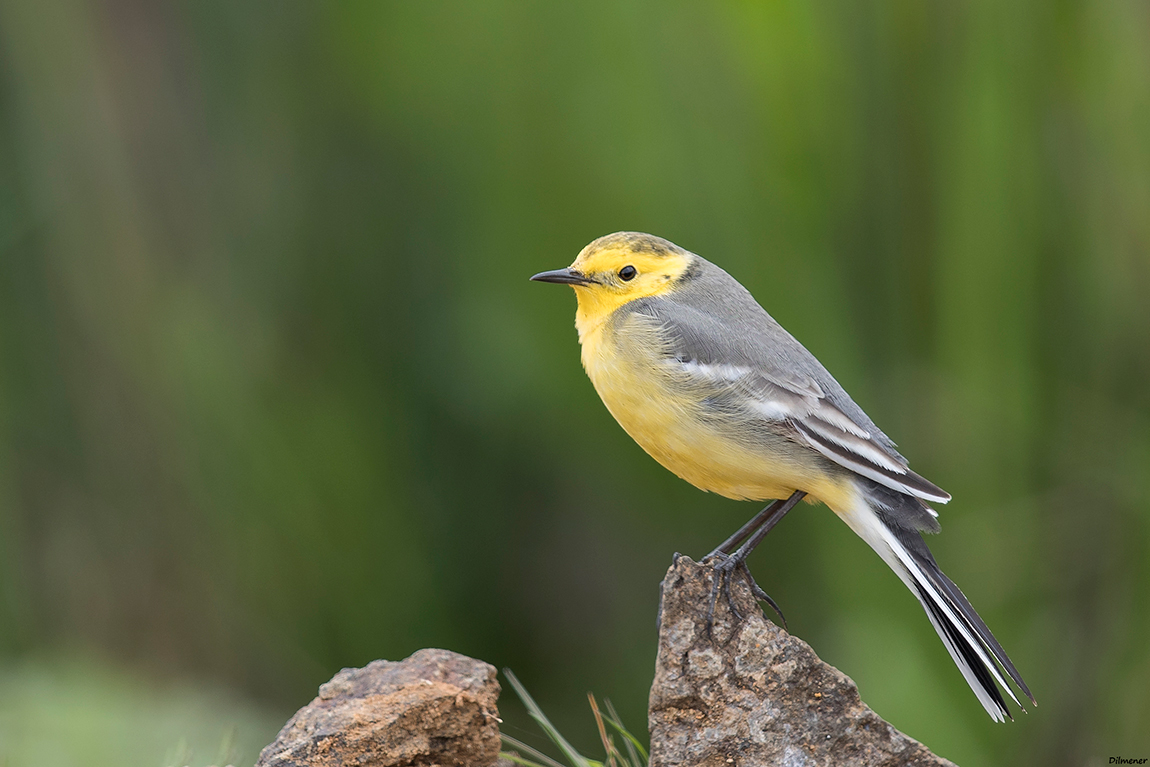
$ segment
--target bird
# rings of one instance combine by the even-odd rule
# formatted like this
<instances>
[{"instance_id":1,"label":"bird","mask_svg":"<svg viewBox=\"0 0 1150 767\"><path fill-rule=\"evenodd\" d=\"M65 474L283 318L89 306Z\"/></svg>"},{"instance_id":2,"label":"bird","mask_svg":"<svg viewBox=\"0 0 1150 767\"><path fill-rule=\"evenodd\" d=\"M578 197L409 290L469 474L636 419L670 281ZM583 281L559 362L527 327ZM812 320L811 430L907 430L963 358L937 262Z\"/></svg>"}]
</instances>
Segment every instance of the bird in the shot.
<instances>
[{"instance_id":1,"label":"bird","mask_svg":"<svg viewBox=\"0 0 1150 767\"><path fill-rule=\"evenodd\" d=\"M742 570L757 597L777 608L746 570L745 558L779 520L801 500L824 503L880 556L916 597L972 691L995 722L1012 718L1000 688L1025 712L1003 675L1003 670L1033 705L1038 705L1018 670L964 594L940 569L921 534L941 531L933 504L946 504L952 496L909 468L907 459L851 398L824 366L761 307L749 291L719 266L658 236L627 231L602 236L583 248L569 268L536 273L530 280L571 285L577 298L576 325L584 369L606 407L625 431L657 462L697 488L737 500L774 501L706 557L724 576Z\"/></svg>"}]
</instances>

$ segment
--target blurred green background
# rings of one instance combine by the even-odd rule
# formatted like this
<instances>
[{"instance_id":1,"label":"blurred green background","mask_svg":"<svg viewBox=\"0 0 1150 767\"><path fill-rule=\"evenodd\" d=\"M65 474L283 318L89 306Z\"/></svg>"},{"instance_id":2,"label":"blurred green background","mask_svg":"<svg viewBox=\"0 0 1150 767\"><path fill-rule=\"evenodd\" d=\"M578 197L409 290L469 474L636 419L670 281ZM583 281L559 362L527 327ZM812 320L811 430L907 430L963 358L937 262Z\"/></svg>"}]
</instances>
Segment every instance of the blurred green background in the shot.
<instances>
[{"instance_id":1,"label":"blurred green background","mask_svg":"<svg viewBox=\"0 0 1150 767\"><path fill-rule=\"evenodd\" d=\"M1103 764L1109 756L1150 757L1150 9L1142 0L897 2L401 2L0 0L0 763L11 765L245 763L336 670L437 645L513 668L568 737L591 752L596 740L584 693L611 698L630 727L642 732L654 656L657 585L675 550L700 557L758 509L698 492L651 461L610 418L580 369L570 290L527 282L533 272L565 266L590 239L622 228L655 232L724 266L820 358L922 473L954 494L932 548L1014 657L1041 705L1011 725L990 723L914 601L874 554L823 507L804 507L776 530L751 561L757 577L786 610L792 631L858 682L865 700L898 727L960 764ZM503 695L508 733L539 743L515 701Z\"/></svg>"}]
</instances>

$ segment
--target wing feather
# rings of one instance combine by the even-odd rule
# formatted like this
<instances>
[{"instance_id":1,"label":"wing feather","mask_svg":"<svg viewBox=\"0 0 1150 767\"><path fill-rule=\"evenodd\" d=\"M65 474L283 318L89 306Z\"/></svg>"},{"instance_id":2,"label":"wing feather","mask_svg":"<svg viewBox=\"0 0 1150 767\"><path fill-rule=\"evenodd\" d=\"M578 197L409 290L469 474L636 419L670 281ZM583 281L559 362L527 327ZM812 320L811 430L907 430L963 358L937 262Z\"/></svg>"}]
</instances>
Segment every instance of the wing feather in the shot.
<instances>
[{"instance_id":1,"label":"wing feather","mask_svg":"<svg viewBox=\"0 0 1150 767\"><path fill-rule=\"evenodd\" d=\"M730 362L711 362L701 359L696 350L675 347L674 341L682 338L668 318L659 317L672 344L665 359L676 375L684 377L694 386L717 391L709 399L726 412L741 408L749 417L788 427L796 440L846 468L892 489L929 501L945 503L951 499L948 493L909 469L907 462L893 447L893 443L866 418L852 418L828 396L826 388L814 378L789 371L784 377L762 364L737 364ZM843 391L840 396L849 400Z\"/></svg>"}]
</instances>

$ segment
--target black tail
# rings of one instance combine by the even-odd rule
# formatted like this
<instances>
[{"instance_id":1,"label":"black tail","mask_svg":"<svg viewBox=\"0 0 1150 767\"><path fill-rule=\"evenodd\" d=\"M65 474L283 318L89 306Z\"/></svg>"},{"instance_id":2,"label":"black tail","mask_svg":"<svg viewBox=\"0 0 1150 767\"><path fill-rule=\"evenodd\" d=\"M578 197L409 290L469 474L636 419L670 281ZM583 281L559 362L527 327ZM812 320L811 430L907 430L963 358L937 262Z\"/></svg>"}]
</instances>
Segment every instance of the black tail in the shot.
<instances>
[{"instance_id":1,"label":"black tail","mask_svg":"<svg viewBox=\"0 0 1150 767\"><path fill-rule=\"evenodd\" d=\"M918 598L947 649L973 691L992 718L999 722L1011 717L999 686L1022 708L1000 672L1000 666L1031 703L1037 704L1014 664L960 589L941 571L917 529L906 523L911 519L919 520L925 517L925 505L918 499L896 493L868 494L868 501L849 515L840 514L849 525L875 549ZM907 504L914 504L916 509L900 508Z\"/></svg>"}]
</instances>

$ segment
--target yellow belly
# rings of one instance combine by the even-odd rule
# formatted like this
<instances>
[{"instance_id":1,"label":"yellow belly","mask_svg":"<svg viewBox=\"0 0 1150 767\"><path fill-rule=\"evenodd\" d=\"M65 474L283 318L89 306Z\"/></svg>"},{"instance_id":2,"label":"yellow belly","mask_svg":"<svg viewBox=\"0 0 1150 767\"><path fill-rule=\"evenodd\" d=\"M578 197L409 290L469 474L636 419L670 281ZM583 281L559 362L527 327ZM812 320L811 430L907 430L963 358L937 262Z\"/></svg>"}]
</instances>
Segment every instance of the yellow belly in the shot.
<instances>
[{"instance_id":1,"label":"yellow belly","mask_svg":"<svg viewBox=\"0 0 1150 767\"><path fill-rule=\"evenodd\" d=\"M687 388L669 374L660 359L658 339L641 328L625 325L616 331L605 324L588 330L581 336L583 365L606 407L629 435L666 469L701 489L735 499L761 500L787 498L798 489L807 492L809 502L822 501L832 508L845 509L854 490L841 471L828 471L826 459L781 435L766 434L752 444L739 438L734 424L716 420L714 414L705 417L700 403L706 393Z\"/></svg>"}]
</instances>

